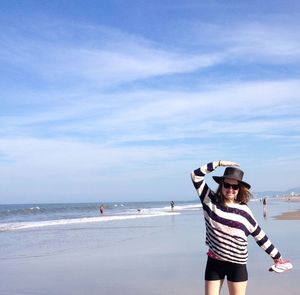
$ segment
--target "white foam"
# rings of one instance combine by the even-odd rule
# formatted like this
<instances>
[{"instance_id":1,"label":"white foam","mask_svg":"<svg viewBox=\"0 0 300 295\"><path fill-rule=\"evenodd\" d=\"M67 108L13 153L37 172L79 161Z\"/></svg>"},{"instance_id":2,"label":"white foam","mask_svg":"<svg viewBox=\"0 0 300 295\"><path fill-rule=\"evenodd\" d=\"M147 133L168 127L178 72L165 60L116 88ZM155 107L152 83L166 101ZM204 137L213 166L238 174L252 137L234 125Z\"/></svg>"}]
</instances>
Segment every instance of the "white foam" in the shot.
<instances>
[{"instance_id":1,"label":"white foam","mask_svg":"<svg viewBox=\"0 0 300 295\"><path fill-rule=\"evenodd\" d=\"M28 222L8 223L0 224L0 231L12 231L17 230L37 228L51 226L67 225L74 224L89 223L104 222L120 220L127 220L140 218L155 217L174 215L178 215L181 213L175 212L155 212L157 213L145 214L127 215L111 216L89 217L82 218L68 219L53 220L43 221Z\"/></svg>"},{"instance_id":2,"label":"white foam","mask_svg":"<svg viewBox=\"0 0 300 295\"><path fill-rule=\"evenodd\" d=\"M34 207L32 207L29 209L34 211L35 210L40 210L40 207L38 206Z\"/></svg>"},{"instance_id":3,"label":"white foam","mask_svg":"<svg viewBox=\"0 0 300 295\"><path fill-rule=\"evenodd\" d=\"M201 207L202 209L202 204L200 203L196 204L186 205L175 205L173 209L173 211L170 206L161 207L153 208L141 208L139 209L141 213L152 214L152 213L163 212L171 212L190 211L198 211ZM132 209L132 211L136 211L136 209Z\"/></svg>"},{"instance_id":4,"label":"white foam","mask_svg":"<svg viewBox=\"0 0 300 295\"><path fill-rule=\"evenodd\" d=\"M200 210L198 209L202 208L202 204L200 203L198 204L185 205L179 206L175 206L174 208L178 210Z\"/></svg>"}]
</instances>

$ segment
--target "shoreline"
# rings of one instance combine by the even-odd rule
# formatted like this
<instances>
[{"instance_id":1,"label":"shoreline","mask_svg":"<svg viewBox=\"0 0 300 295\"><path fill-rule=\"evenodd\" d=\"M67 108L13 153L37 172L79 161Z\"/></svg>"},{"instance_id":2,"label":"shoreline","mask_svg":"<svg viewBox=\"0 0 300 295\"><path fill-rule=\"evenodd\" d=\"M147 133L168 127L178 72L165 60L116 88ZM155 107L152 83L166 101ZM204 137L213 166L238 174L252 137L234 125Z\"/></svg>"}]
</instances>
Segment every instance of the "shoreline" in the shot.
<instances>
[{"instance_id":1,"label":"shoreline","mask_svg":"<svg viewBox=\"0 0 300 295\"><path fill-rule=\"evenodd\" d=\"M293 211L284 212L278 215L272 217L276 220L300 220L300 209L296 209ZM279 200L288 203L300 203L300 197L299 195L295 195L293 196L287 196L274 198L267 198L268 202L274 200Z\"/></svg>"},{"instance_id":2,"label":"shoreline","mask_svg":"<svg viewBox=\"0 0 300 295\"><path fill-rule=\"evenodd\" d=\"M279 220L300 220L300 210L296 210L298 211L286 212L281 214L274 217L274 219Z\"/></svg>"}]
</instances>

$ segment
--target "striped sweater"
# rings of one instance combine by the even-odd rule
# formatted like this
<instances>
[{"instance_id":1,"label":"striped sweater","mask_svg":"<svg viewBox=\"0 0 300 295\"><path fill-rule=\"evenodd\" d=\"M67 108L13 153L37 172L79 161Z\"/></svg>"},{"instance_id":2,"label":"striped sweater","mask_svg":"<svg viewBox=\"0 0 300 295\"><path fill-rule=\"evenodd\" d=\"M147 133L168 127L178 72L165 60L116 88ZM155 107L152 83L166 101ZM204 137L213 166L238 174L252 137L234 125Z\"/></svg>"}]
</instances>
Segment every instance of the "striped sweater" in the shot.
<instances>
[{"instance_id":1,"label":"striped sweater","mask_svg":"<svg viewBox=\"0 0 300 295\"><path fill-rule=\"evenodd\" d=\"M216 163L210 163L192 172L192 180L202 204L204 214L206 229L206 243L211 250L222 260L240 264L246 264L248 259L247 240L248 235L252 235L258 245L268 254L274 259L279 259L281 255L258 224L249 208L246 204L238 204L236 203L225 206L219 202L217 202L216 193L209 188L204 179L205 175L213 171L217 168Z\"/></svg>"}]
</instances>

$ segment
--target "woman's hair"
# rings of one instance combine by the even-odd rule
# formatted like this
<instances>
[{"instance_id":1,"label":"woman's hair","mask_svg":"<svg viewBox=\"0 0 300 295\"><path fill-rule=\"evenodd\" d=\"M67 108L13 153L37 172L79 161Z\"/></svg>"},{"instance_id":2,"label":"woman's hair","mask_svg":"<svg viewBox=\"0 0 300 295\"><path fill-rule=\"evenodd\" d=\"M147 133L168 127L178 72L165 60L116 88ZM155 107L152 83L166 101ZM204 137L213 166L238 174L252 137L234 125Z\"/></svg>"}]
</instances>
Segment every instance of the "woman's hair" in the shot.
<instances>
[{"instance_id":1,"label":"woman's hair","mask_svg":"<svg viewBox=\"0 0 300 295\"><path fill-rule=\"evenodd\" d=\"M249 189L247 189L242 183L238 184L240 185L238 194L236 198L236 202L242 204L247 204L252 197L252 194ZM217 191L217 195L219 199L220 203L224 204L224 197L222 193L222 189L223 181L221 181L218 187Z\"/></svg>"}]
</instances>

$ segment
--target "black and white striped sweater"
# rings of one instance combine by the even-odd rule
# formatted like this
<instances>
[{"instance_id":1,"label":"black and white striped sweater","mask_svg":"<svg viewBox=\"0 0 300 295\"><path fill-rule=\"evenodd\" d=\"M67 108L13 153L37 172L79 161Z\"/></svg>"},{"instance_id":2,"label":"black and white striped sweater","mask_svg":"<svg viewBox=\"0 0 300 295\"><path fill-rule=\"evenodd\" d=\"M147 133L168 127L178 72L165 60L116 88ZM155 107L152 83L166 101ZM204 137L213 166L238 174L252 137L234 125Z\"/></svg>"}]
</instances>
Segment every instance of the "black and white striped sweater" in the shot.
<instances>
[{"instance_id":1,"label":"black and white striped sweater","mask_svg":"<svg viewBox=\"0 0 300 295\"><path fill-rule=\"evenodd\" d=\"M248 258L247 241L247 236L252 235L259 246L274 259L279 259L281 255L260 227L254 217L249 207L245 204L238 204L236 203L225 206L217 201L216 193L209 188L204 179L205 175L213 171L217 168L216 163L209 163L192 172L192 180L203 206L206 229L206 243L211 250L222 260L240 264L246 264Z\"/></svg>"}]
</instances>

